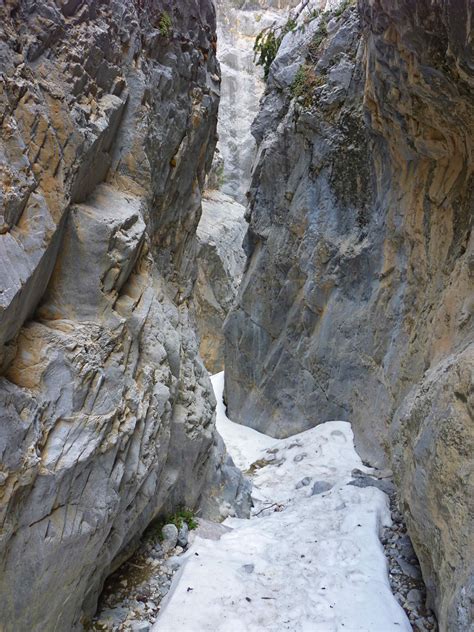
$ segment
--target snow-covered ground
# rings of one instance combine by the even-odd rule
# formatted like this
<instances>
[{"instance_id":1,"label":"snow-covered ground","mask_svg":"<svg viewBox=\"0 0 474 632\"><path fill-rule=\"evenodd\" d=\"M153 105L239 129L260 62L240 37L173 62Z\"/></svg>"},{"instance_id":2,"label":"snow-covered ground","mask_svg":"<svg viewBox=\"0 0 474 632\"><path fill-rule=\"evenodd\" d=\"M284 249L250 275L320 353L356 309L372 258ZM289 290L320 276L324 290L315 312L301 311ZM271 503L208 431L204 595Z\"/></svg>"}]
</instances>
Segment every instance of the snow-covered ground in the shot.
<instances>
[{"instance_id":1,"label":"snow-covered ground","mask_svg":"<svg viewBox=\"0 0 474 632\"><path fill-rule=\"evenodd\" d=\"M387 573L387 563L378 536L381 526L391 523L387 497L375 487L361 488L347 485L354 468L367 472L354 448L350 423L332 421L284 440L276 440L232 422L226 416L222 400L223 378L223 372L212 378L218 404L217 426L236 464L245 470L250 469L254 487L254 514L250 520L228 519L224 524L232 529L215 541L198 537L182 558L182 566L167 597L162 603L161 614L153 628L153 632L256 632L290 630L296 632L409 632L411 627L405 614L391 593Z\"/></svg>"}]
</instances>

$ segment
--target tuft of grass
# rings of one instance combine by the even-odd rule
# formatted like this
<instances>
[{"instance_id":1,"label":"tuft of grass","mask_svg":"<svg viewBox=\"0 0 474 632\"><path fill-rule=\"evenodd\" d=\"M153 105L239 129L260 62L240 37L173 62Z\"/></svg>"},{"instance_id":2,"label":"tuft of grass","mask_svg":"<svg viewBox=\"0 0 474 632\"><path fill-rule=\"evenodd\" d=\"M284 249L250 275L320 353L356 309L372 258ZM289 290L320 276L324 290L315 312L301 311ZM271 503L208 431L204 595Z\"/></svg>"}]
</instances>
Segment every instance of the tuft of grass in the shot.
<instances>
[{"instance_id":1,"label":"tuft of grass","mask_svg":"<svg viewBox=\"0 0 474 632\"><path fill-rule=\"evenodd\" d=\"M291 87L291 93L294 98L300 99L304 107L309 108L313 104L314 92L315 88L323 84L324 82L323 78L317 75L312 65L305 63L300 66Z\"/></svg>"},{"instance_id":2,"label":"tuft of grass","mask_svg":"<svg viewBox=\"0 0 474 632\"><path fill-rule=\"evenodd\" d=\"M162 530L165 525L170 524L174 524L179 529L181 528L184 522L186 522L190 530L197 529L198 525L195 513L190 509L183 507L180 508L173 514L159 518L151 523L147 529L147 535L153 538L157 538L161 543L162 539Z\"/></svg>"},{"instance_id":3,"label":"tuft of grass","mask_svg":"<svg viewBox=\"0 0 474 632\"><path fill-rule=\"evenodd\" d=\"M164 37L170 37L172 30L172 20L170 15L166 11L161 14L158 24L159 33Z\"/></svg>"},{"instance_id":4,"label":"tuft of grass","mask_svg":"<svg viewBox=\"0 0 474 632\"><path fill-rule=\"evenodd\" d=\"M325 20L321 20L321 23L315 33L311 42L310 47L313 49L317 49L325 39L328 36L327 23Z\"/></svg>"},{"instance_id":5,"label":"tuft of grass","mask_svg":"<svg viewBox=\"0 0 474 632\"><path fill-rule=\"evenodd\" d=\"M165 524L174 524L179 529L182 527L184 522L186 522L190 530L196 529L198 525L195 514L192 510L185 508L180 508L176 513L169 517Z\"/></svg>"}]
</instances>

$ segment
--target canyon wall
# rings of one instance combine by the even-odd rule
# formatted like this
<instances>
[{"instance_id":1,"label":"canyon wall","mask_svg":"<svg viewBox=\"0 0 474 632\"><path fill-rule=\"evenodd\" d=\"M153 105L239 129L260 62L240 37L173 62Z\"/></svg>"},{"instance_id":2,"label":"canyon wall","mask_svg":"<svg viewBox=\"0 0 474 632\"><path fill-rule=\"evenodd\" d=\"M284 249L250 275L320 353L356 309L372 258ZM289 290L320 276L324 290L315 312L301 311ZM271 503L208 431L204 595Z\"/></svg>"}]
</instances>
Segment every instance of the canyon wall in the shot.
<instances>
[{"instance_id":1,"label":"canyon wall","mask_svg":"<svg viewBox=\"0 0 474 632\"><path fill-rule=\"evenodd\" d=\"M214 168L215 174L213 185L243 204L250 182L251 169L256 149L256 144L250 130L252 122L258 111L260 99L264 92L263 69L255 64L253 47L257 34L266 27L286 21L291 7L297 5L297 0L216 0L218 45L218 56L222 70L221 100L219 110L218 133L218 157Z\"/></svg>"},{"instance_id":2,"label":"canyon wall","mask_svg":"<svg viewBox=\"0 0 474 632\"><path fill-rule=\"evenodd\" d=\"M241 478L226 456L214 426L214 398L208 376L197 353L197 343L189 315L197 269L195 232L201 214L201 191L215 149L220 70L216 58L215 11L211 0L108 0L104 2L73 0L10 0L0 6L1 131L0 288L0 587L2 631L62 631L81 629L94 609L105 576L122 562L152 519L182 506L203 505L211 515L245 509L247 497Z\"/></svg>"},{"instance_id":3,"label":"canyon wall","mask_svg":"<svg viewBox=\"0 0 474 632\"><path fill-rule=\"evenodd\" d=\"M217 128L219 140L211 172L207 180L208 193L203 206L203 214L198 233L199 248L197 253L199 271L196 287L196 320L200 343L200 352L207 369L214 374L224 369L223 323L235 298L245 263L245 257L242 245L245 226L243 203L250 183L251 168L256 150L256 144L251 132L251 124L257 113L260 99L264 92L263 69L254 63L254 43L259 31L274 24L279 24L288 20L289 8L296 4L296 0L217 0L217 54L221 67L221 95Z\"/></svg>"},{"instance_id":4,"label":"canyon wall","mask_svg":"<svg viewBox=\"0 0 474 632\"><path fill-rule=\"evenodd\" d=\"M474 330L473 143L474 99L472 43L469 35L474 9L468 0L440 2L401 0L359 0L358 6L344 1L328 13L314 12L313 2L300 16L298 28L284 38L270 72L266 94L252 130L258 144L248 207L247 265L237 302L225 325L226 396L231 418L276 436L287 436L332 418L352 421L359 452L373 464L392 464L399 484L401 502L441 630L467 631L472 623L473 569Z\"/></svg>"},{"instance_id":5,"label":"canyon wall","mask_svg":"<svg viewBox=\"0 0 474 632\"><path fill-rule=\"evenodd\" d=\"M243 248L243 241L246 230L246 223L244 219L244 207L229 196L215 190L209 191L204 194L202 216L197 230L198 250L197 256L198 272L195 289L196 317L200 346L200 354L206 367L212 375L224 370L224 345L223 324L237 294L245 263L245 256Z\"/></svg>"}]
</instances>

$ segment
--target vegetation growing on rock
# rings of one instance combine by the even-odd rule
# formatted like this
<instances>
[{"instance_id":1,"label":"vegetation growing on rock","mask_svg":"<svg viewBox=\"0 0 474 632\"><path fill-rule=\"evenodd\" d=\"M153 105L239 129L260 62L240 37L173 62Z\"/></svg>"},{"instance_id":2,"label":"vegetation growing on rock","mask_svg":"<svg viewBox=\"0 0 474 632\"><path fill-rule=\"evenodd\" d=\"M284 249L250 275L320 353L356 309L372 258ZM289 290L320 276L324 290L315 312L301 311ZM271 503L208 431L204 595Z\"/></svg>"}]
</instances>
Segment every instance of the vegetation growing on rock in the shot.
<instances>
[{"instance_id":1,"label":"vegetation growing on rock","mask_svg":"<svg viewBox=\"0 0 474 632\"><path fill-rule=\"evenodd\" d=\"M161 14L158 27L161 35L164 37L169 37L172 32L172 21L171 16L166 11Z\"/></svg>"},{"instance_id":2,"label":"vegetation growing on rock","mask_svg":"<svg viewBox=\"0 0 474 632\"><path fill-rule=\"evenodd\" d=\"M263 29L256 38L254 46L255 58L257 65L263 66L264 72L264 78L267 79L271 65L275 59L284 36L289 32L294 30L297 25L296 21L290 17L284 25L280 26L273 26Z\"/></svg>"}]
</instances>

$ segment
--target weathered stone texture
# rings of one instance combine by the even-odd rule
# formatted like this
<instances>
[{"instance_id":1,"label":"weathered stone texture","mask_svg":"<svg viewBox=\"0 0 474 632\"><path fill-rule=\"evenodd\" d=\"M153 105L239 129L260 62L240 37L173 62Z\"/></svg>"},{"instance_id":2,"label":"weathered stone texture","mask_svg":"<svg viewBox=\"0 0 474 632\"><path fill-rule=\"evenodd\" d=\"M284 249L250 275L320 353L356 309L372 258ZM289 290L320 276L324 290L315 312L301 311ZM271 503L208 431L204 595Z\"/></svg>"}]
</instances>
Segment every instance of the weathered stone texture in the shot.
<instances>
[{"instance_id":1,"label":"weathered stone texture","mask_svg":"<svg viewBox=\"0 0 474 632\"><path fill-rule=\"evenodd\" d=\"M471 621L473 520L472 487L473 460L472 359L474 352L474 213L472 165L474 108L472 44L469 37L473 3L396 0L360 0L358 9L352 5L339 15L317 18L284 40L270 74L268 89L253 129L258 145L248 212L250 224L246 240L249 257L239 296L226 324L226 395L231 418L282 437L329 419L343 418L353 422L359 451L373 462L393 461L404 507L442 630L468 630Z\"/></svg>"},{"instance_id":2,"label":"weathered stone texture","mask_svg":"<svg viewBox=\"0 0 474 632\"><path fill-rule=\"evenodd\" d=\"M4 632L76 630L93 611L105 576L129 554L146 526L158 514L174 510L179 505L197 506L206 488L206 511L212 514L246 508L246 489L224 451L214 427L214 398L208 376L199 357L189 309L196 272L195 232L201 212L201 191L214 149L219 87L215 45L215 12L209 0L108 0L104 2L12 0L0 6L0 177L2 185L0 220L0 571L1 625Z\"/></svg>"},{"instance_id":3,"label":"weathered stone texture","mask_svg":"<svg viewBox=\"0 0 474 632\"><path fill-rule=\"evenodd\" d=\"M250 130L252 122L257 113L260 99L264 92L263 69L255 64L253 47L255 39L262 29L286 21L290 7L298 4L298 0L261 0L248 2L248 0L216 0L218 45L218 56L222 70L221 99L219 113L218 129L219 143L210 184L211 188L218 188L241 203L245 203L247 191L250 183L251 169L256 150L256 144Z\"/></svg>"},{"instance_id":4,"label":"weathered stone texture","mask_svg":"<svg viewBox=\"0 0 474 632\"><path fill-rule=\"evenodd\" d=\"M224 370L224 347L223 324L236 296L244 268L245 260L243 241L246 230L246 223L244 217L244 207L219 191L207 191L203 199L203 210L197 232L198 246L198 274L195 289L196 315L200 345L200 354L207 369L213 374Z\"/></svg>"}]
</instances>

